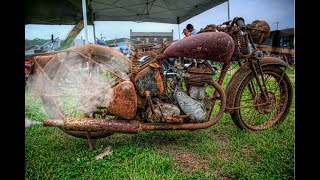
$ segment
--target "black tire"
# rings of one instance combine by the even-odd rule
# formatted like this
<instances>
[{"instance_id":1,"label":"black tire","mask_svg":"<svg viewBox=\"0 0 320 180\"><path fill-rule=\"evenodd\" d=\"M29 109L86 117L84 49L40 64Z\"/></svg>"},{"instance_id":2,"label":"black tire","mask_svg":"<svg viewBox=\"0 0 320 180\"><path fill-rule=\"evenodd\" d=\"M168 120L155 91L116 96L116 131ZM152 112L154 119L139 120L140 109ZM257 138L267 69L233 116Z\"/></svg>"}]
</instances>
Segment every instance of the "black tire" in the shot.
<instances>
[{"instance_id":1,"label":"black tire","mask_svg":"<svg viewBox=\"0 0 320 180\"><path fill-rule=\"evenodd\" d=\"M238 90L235 98L235 102L234 107L243 107L234 110L231 114L232 119L237 126L242 129L253 131L263 130L272 126L284 120L288 114L290 108L292 103L292 86L291 82L289 78L280 67L273 65L267 65L262 67L263 74L266 80L267 91L269 96L271 99L270 101L266 101L263 97L256 82L253 72L249 73L243 80ZM250 83L254 88L251 88L251 92L249 87ZM256 93L251 93L253 89L255 89ZM270 102L274 100L274 103Z\"/></svg>"}]
</instances>

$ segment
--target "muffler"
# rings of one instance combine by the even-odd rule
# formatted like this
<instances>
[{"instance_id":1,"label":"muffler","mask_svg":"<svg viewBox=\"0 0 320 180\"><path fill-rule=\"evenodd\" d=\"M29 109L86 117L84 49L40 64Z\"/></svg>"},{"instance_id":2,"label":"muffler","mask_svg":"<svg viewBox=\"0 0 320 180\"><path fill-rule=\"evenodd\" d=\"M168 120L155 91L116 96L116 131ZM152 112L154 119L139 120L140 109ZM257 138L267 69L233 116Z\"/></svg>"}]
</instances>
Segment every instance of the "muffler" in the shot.
<instances>
[{"instance_id":1,"label":"muffler","mask_svg":"<svg viewBox=\"0 0 320 180\"><path fill-rule=\"evenodd\" d=\"M142 124L138 121L134 120L110 120L94 118L82 118L70 117L66 117L63 119L48 119L43 122L44 127L45 126L52 126L59 127L65 130L70 131L80 131L101 132L107 132L114 133L118 132L123 133L134 133L132 134L138 133L141 129L140 125Z\"/></svg>"}]
</instances>

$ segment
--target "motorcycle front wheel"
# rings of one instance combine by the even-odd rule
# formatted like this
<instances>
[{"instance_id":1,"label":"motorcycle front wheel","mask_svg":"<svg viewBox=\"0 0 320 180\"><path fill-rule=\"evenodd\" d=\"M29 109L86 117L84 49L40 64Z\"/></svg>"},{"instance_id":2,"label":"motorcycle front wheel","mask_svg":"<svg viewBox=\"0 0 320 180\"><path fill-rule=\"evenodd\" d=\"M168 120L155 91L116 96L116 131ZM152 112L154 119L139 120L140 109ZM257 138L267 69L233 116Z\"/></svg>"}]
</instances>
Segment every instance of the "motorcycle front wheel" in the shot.
<instances>
[{"instance_id":1,"label":"motorcycle front wheel","mask_svg":"<svg viewBox=\"0 0 320 180\"><path fill-rule=\"evenodd\" d=\"M292 103L292 85L290 80L286 73L279 67L274 65L267 65L262 67L263 75L265 80L266 88L266 93L269 98L265 98L258 85L255 77L253 72L251 72L243 79L241 84L237 92L234 105L235 109L231 115L232 119L239 128L251 131L263 130L272 126L284 120L288 114L290 108ZM259 73L259 80L262 85L261 76Z\"/></svg>"}]
</instances>

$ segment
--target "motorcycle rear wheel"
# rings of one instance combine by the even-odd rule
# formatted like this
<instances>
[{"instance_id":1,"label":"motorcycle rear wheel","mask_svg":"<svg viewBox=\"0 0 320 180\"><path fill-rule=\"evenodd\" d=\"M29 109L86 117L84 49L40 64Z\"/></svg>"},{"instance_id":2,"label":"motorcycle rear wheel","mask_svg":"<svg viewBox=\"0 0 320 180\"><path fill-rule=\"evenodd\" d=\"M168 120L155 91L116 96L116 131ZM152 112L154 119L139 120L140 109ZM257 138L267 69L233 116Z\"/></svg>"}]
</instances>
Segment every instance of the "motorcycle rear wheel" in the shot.
<instances>
[{"instance_id":1,"label":"motorcycle rear wheel","mask_svg":"<svg viewBox=\"0 0 320 180\"><path fill-rule=\"evenodd\" d=\"M65 117L78 118L88 117L95 118L112 119L112 116L102 115L104 109L105 103L104 99L111 88L120 78L116 76L126 76L128 72L118 72L115 64L128 61L130 59L120 59L122 58L126 58L114 50L102 46L92 45L83 45L89 48L69 48L66 52L61 52L55 55L43 68L44 72L41 76L42 80L41 97L46 111L50 119L64 119ZM61 127L58 127L63 131L72 136L80 138L89 138L96 139L105 137L114 134L109 132L98 132L76 131L66 130ZM90 58L91 60L85 58L76 52L68 50L77 50L82 54ZM110 59L115 57L119 57L118 62L110 62ZM127 65L131 66L131 62L127 62ZM113 64L114 67L110 68ZM131 68L126 68L127 70Z\"/></svg>"},{"instance_id":2,"label":"motorcycle rear wheel","mask_svg":"<svg viewBox=\"0 0 320 180\"><path fill-rule=\"evenodd\" d=\"M255 78L253 72L249 73L242 81L235 98L235 102L234 107L236 108L231 115L232 119L239 128L251 131L257 131L266 129L284 120L288 114L290 108L292 103L292 85L290 80L286 73L278 66L271 65L267 65L262 67L263 72L266 84L266 91L270 100L266 100L263 95L259 88ZM259 74L259 79L261 83L261 77Z\"/></svg>"}]
</instances>

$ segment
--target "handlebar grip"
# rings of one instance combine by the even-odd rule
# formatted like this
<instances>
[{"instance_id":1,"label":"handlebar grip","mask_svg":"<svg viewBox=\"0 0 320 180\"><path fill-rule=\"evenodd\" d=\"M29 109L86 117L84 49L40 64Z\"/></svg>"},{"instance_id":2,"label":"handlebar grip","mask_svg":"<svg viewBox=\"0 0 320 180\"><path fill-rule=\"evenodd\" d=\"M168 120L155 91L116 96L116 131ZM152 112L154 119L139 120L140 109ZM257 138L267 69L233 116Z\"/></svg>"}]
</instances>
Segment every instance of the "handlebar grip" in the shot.
<instances>
[{"instance_id":1,"label":"handlebar grip","mask_svg":"<svg viewBox=\"0 0 320 180\"><path fill-rule=\"evenodd\" d=\"M241 18L237 18L236 23L237 26L241 28L239 29L241 29L245 28L245 24L244 19L240 17Z\"/></svg>"}]
</instances>

